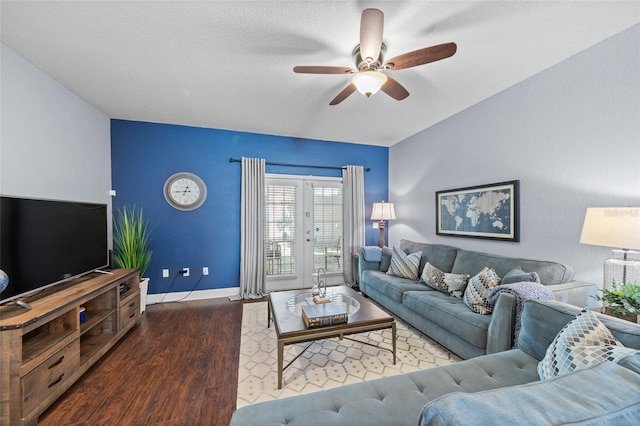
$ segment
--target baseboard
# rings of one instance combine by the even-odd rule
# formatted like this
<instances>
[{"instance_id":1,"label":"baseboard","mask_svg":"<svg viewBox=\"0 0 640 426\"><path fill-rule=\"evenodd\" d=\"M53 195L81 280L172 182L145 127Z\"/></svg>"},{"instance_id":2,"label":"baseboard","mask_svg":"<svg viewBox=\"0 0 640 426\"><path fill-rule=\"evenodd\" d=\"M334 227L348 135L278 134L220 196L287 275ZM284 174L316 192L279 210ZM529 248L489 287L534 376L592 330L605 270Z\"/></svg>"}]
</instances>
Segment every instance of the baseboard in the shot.
<instances>
[{"instance_id":1,"label":"baseboard","mask_svg":"<svg viewBox=\"0 0 640 426\"><path fill-rule=\"evenodd\" d=\"M147 304L153 304L180 301L189 301L216 298L222 298L236 296L239 294L239 287L231 287L231 288L200 290L189 292L175 292L160 294L147 294Z\"/></svg>"}]
</instances>

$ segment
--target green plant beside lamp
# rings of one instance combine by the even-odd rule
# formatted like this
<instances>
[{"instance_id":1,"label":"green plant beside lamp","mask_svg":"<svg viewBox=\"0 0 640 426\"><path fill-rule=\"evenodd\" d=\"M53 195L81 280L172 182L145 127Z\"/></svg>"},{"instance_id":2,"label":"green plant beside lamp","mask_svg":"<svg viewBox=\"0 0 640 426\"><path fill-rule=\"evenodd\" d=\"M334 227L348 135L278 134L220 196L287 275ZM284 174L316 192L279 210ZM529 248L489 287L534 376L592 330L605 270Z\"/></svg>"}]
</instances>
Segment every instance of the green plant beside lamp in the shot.
<instances>
[{"instance_id":1,"label":"green plant beside lamp","mask_svg":"<svg viewBox=\"0 0 640 426\"><path fill-rule=\"evenodd\" d=\"M604 302L605 310L608 308L610 314L624 318L636 323L640 314L640 284L633 282L619 285L613 280L612 288L601 290L603 294L595 296L596 300Z\"/></svg>"},{"instance_id":2,"label":"green plant beside lamp","mask_svg":"<svg viewBox=\"0 0 640 426\"><path fill-rule=\"evenodd\" d=\"M116 265L120 268L138 268L140 271L141 285L141 312L144 312L146 305L146 300L149 278L143 278L151 260L153 252L150 248L151 234L152 232L148 222L144 217L142 208L124 206L122 210L118 210L114 216L113 231L113 244L114 250L113 259Z\"/></svg>"}]
</instances>

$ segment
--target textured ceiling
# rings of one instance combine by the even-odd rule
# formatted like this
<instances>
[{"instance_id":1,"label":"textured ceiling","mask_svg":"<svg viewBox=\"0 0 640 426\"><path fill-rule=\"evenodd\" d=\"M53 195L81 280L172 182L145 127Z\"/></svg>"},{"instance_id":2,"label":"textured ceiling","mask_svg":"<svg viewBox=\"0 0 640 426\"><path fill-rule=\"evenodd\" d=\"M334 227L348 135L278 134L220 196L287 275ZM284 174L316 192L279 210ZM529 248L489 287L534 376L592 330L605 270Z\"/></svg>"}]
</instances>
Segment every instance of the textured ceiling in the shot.
<instances>
[{"instance_id":1,"label":"textured ceiling","mask_svg":"<svg viewBox=\"0 0 640 426\"><path fill-rule=\"evenodd\" d=\"M1 40L82 98L112 118L177 124L306 138L390 146L605 39L640 22L639 1L620 2L610 1L322 1L208 1L204 2L130 1L73 2L69 1L1 1ZM453 41L459 46L455 57L390 74L411 93L407 99L398 102L381 92L368 99L356 92L336 107L328 104L349 82L350 76L293 74L292 68L297 65L325 65L354 67L350 53L358 42L361 10L372 6L385 12L384 40L388 58L423 47Z\"/></svg>"}]
</instances>

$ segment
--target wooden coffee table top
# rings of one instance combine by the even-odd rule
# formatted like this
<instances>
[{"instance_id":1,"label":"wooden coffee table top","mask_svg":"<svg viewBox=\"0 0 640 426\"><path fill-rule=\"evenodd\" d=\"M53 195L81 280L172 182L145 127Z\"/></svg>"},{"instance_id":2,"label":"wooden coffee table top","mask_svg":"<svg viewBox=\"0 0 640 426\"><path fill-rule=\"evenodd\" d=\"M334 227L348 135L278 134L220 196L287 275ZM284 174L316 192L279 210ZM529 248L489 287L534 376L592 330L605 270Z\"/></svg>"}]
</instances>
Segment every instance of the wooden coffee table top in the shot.
<instances>
[{"instance_id":1,"label":"wooden coffee table top","mask_svg":"<svg viewBox=\"0 0 640 426\"><path fill-rule=\"evenodd\" d=\"M327 296L334 300L330 303L342 303L349 307L348 323L331 326L327 326L308 329L301 316L300 311L302 304L309 304L306 299L311 297L311 289L273 292L269 293L269 302L278 337L299 334L312 334L316 332L326 332L332 330L342 330L346 332L351 328L356 328L366 324L386 324L394 322L394 318L378 307L371 301L347 286L341 285L326 288Z\"/></svg>"}]
</instances>

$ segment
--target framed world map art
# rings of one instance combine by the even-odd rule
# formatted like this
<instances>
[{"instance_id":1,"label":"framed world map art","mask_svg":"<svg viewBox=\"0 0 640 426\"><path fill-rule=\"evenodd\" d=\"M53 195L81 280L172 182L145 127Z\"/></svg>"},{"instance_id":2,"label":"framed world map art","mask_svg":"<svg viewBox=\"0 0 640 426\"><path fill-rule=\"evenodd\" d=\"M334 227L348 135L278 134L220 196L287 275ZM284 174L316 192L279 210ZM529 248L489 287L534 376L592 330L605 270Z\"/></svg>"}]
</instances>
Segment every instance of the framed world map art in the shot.
<instances>
[{"instance_id":1,"label":"framed world map art","mask_svg":"<svg viewBox=\"0 0 640 426\"><path fill-rule=\"evenodd\" d=\"M519 180L510 181L464 188L436 191L436 234L440 235L492 239L519 242Z\"/></svg>"}]
</instances>

